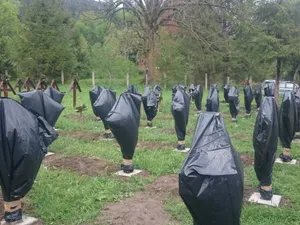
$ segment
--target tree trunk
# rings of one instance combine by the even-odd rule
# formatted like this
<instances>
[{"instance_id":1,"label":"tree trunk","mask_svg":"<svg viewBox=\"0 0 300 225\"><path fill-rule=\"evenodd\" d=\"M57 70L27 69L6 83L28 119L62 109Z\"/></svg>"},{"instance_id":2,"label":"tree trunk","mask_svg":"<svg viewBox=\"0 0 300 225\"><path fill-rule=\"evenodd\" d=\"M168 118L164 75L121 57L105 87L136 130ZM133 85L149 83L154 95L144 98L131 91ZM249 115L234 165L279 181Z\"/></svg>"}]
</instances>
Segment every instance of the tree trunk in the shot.
<instances>
[{"instance_id":1,"label":"tree trunk","mask_svg":"<svg viewBox=\"0 0 300 225\"><path fill-rule=\"evenodd\" d=\"M148 75L148 83L153 82L151 81L155 80L155 65L153 61L154 60L153 58L153 54L152 50L149 50L149 51L145 53L146 69L146 71Z\"/></svg>"},{"instance_id":2,"label":"tree trunk","mask_svg":"<svg viewBox=\"0 0 300 225\"><path fill-rule=\"evenodd\" d=\"M277 57L276 73L276 79L275 88L275 92L274 94L276 103L278 104L279 92L280 77L281 67L281 62L282 64L280 57Z\"/></svg>"}]
</instances>

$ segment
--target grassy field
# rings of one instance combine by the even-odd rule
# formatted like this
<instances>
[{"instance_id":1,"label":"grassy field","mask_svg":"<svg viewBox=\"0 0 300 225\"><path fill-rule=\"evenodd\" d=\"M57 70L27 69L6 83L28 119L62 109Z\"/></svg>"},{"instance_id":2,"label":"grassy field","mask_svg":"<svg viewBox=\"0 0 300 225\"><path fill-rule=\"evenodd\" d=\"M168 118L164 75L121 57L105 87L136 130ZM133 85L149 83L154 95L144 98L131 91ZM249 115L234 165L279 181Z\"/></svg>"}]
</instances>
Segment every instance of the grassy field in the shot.
<instances>
[{"instance_id":1,"label":"grassy field","mask_svg":"<svg viewBox=\"0 0 300 225\"><path fill-rule=\"evenodd\" d=\"M98 175L87 175L58 166L54 168L42 165L35 183L31 191L26 198L26 204L25 213L40 218L44 224L100 224L107 225L101 219L101 212L109 204L116 204L122 200L133 198L135 193L146 191L146 187L162 176L178 174L186 156L185 154L172 151L172 146L176 144L176 137L174 129L174 122L170 112L171 100L171 90L164 90L161 111L154 120L154 124L158 129L146 129L142 126L139 130L139 145L136 150L134 161L136 168L147 171L147 175L123 179L115 175L110 171L105 171ZM277 208L262 206L245 202L242 213L242 225L300 225L300 219L300 169L299 165L285 165L275 164L273 174L273 184L275 193L283 196L284 204ZM122 158L116 142L101 140L88 140L88 138L78 138L67 135L61 135L57 141L48 149L56 155L65 156L95 157L100 158L117 167L121 162ZM102 134L104 130L102 122L95 122L90 104L88 91L92 88L88 81L81 81L82 93L78 94L78 104L85 103L89 108L84 114L84 120L82 121L74 116L75 112L72 107L72 93L67 93L62 103L66 107L55 127L65 132L77 131L86 132L88 137L90 133L97 133ZM245 114L242 91L240 92L241 108L237 126L231 122L228 105L221 103L221 110L234 147L245 156L253 158L252 136L255 120L255 110L251 111L253 116L249 119L244 118ZM187 225L192 224L190 216L182 201L175 194L170 197L162 198L164 209L175 224ZM252 164L248 163L245 167L245 185L251 191L258 184ZM191 143L193 132L197 118L194 104L192 103L188 128L187 143L188 148ZM292 152L295 158L300 158L300 144L293 143ZM125 86L111 86L117 89L117 95L126 90ZM143 112L140 125L145 125L146 120ZM67 91L67 86L61 86L62 91ZM223 93L220 91L220 100L223 100ZM202 104L203 110L206 96L204 96ZM95 172L92 165L90 171ZM278 153L282 150L279 146ZM142 92L141 86L138 92ZM99 80L98 84L103 85Z\"/></svg>"}]
</instances>

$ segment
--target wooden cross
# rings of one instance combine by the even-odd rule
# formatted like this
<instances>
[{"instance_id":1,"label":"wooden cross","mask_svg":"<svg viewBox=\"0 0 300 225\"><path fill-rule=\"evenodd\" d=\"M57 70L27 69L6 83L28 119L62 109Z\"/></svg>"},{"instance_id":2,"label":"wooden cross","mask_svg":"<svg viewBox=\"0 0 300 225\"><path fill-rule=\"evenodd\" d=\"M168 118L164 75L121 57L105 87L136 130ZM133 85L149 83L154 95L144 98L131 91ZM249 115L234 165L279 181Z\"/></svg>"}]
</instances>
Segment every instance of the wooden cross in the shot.
<instances>
[{"instance_id":1,"label":"wooden cross","mask_svg":"<svg viewBox=\"0 0 300 225\"><path fill-rule=\"evenodd\" d=\"M72 83L70 84L68 92L71 92L69 91L73 90L73 106L75 109L76 105L76 90L78 89L80 93L81 91L81 89L79 84L76 78L75 77L72 81Z\"/></svg>"},{"instance_id":2,"label":"wooden cross","mask_svg":"<svg viewBox=\"0 0 300 225\"><path fill-rule=\"evenodd\" d=\"M2 90L4 93L4 97L8 97L8 92L11 91L15 96L16 94L16 93L10 83L8 78L5 75L4 79L1 79L0 82L0 96L1 98L1 94Z\"/></svg>"},{"instance_id":3,"label":"wooden cross","mask_svg":"<svg viewBox=\"0 0 300 225\"><path fill-rule=\"evenodd\" d=\"M53 88L57 89L59 92L60 90L54 78L51 82L50 86Z\"/></svg>"},{"instance_id":4,"label":"wooden cross","mask_svg":"<svg viewBox=\"0 0 300 225\"><path fill-rule=\"evenodd\" d=\"M26 91L30 91L31 86L34 90L35 89L35 85L34 84L29 77L27 77L24 82L22 86L22 90L24 88L26 88Z\"/></svg>"},{"instance_id":5,"label":"wooden cross","mask_svg":"<svg viewBox=\"0 0 300 225\"><path fill-rule=\"evenodd\" d=\"M37 86L36 84L35 90L46 90L47 88L47 84L45 78L40 78L38 81Z\"/></svg>"},{"instance_id":6,"label":"wooden cross","mask_svg":"<svg viewBox=\"0 0 300 225\"><path fill-rule=\"evenodd\" d=\"M23 83L21 79L18 79L18 80L14 88L15 91L18 87L19 92L23 91L22 90Z\"/></svg>"}]
</instances>

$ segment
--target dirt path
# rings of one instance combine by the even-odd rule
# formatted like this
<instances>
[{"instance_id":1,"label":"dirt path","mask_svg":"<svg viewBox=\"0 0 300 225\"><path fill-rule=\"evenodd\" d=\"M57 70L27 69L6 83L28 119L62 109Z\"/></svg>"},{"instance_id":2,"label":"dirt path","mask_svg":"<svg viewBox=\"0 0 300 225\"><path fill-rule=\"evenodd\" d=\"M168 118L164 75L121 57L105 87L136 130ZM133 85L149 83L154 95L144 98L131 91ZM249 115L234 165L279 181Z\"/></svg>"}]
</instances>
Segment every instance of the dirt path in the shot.
<instances>
[{"instance_id":1,"label":"dirt path","mask_svg":"<svg viewBox=\"0 0 300 225\"><path fill-rule=\"evenodd\" d=\"M121 202L109 204L106 208L104 208L97 220L94 224L112 225L126 225L130 224L139 225L165 225L178 224L178 222L172 220L168 214L164 209L164 200L169 197L179 197L178 192L178 175L169 175L167 176L163 176L159 178L153 183L147 186L146 191L137 192L134 197L121 201Z\"/></svg>"}]
</instances>

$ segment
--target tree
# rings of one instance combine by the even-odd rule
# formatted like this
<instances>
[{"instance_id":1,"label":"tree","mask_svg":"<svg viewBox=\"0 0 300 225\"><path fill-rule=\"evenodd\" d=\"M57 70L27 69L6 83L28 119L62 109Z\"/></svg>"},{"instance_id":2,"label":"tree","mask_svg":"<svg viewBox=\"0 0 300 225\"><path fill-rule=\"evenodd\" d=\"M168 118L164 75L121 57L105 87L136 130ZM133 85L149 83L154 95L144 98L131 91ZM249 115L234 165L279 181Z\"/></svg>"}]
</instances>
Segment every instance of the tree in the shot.
<instances>
[{"instance_id":1,"label":"tree","mask_svg":"<svg viewBox=\"0 0 300 225\"><path fill-rule=\"evenodd\" d=\"M5 70L12 72L13 68L13 64L11 59L10 58L10 43L12 47L13 42L13 39L17 36L19 28L18 13L18 3L12 0L10 1L4 0L0 0L0 28L1 26L0 33L0 74L4 74Z\"/></svg>"},{"instance_id":2,"label":"tree","mask_svg":"<svg viewBox=\"0 0 300 225\"><path fill-rule=\"evenodd\" d=\"M279 81L284 67L294 63L294 70L297 71L300 53L300 3L296 0L272 0L270 1L261 1L256 4L255 7L253 19L250 20L250 24L259 36L252 37L251 41L257 45L256 54L263 55L264 60L276 64L276 82L277 86L275 90L275 96L277 101L278 99Z\"/></svg>"},{"instance_id":3,"label":"tree","mask_svg":"<svg viewBox=\"0 0 300 225\"><path fill-rule=\"evenodd\" d=\"M77 65L76 53L74 52L73 45L74 44L71 30L73 25L69 15L63 10L63 2L60 0L50 0L46 1L40 0L32 0L29 6L25 8L23 20L25 30L24 33L24 37L21 41L19 47L19 53L16 57L18 63L19 71L25 73L33 75L35 77L39 77L43 74L49 76L58 76L61 70L66 70L73 72Z\"/></svg>"}]
</instances>

